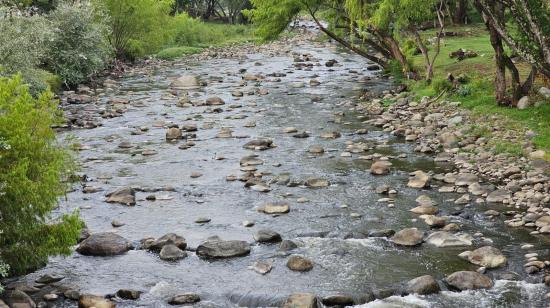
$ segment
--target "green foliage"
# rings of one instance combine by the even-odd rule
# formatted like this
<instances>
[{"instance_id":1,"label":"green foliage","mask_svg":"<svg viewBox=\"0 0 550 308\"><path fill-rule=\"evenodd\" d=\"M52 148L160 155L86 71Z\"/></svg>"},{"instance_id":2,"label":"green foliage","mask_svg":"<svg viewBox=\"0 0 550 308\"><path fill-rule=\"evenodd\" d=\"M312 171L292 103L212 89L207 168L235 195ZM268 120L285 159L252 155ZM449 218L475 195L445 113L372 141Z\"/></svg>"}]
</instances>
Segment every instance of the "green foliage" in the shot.
<instances>
[{"instance_id":1,"label":"green foliage","mask_svg":"<svg viewBox=\"0 0 550 308\"><path fill-rule=\"evenodd\" d=\"M170 40L170 31L166 31L170 21L171 1L167 0L95 0L100 2L108 11L111 17L109 22L111 30L109 38L110 42L115 50L118 57L135 58L156 52Z\"/></svg>"},{"instance_id":2,"label":"green foliage","mask_svg":"<svg viewBox=\"0 0 550 308\"><path fill-rule=\"evenodd\" d=\"M9 269L9 265L5 264L0 258L0 279L6 277L7 277ZM0 283L0 294L2 293L4 289L2 285Z\"/></svg>"},{"instance_id":3,"label":"green foliage","mask_svg":"<svg viewBox=\"0 0 550 308\"><path fill-rule=\"evenodd\" d=\"M385 71L393 76L397 82L402 82L407 79L406 78L403 72L403 70L401 64L396 60L391 60L385 70Z\"/></svg>"},{"instance_id":4,"label":"green foliage","mask_svg":"<svg viewBox=\"0 0 550 308\"><path fill-rule=\"evenodd\" d=\"M111 49L107 40L108 28L106 24L108 17L103 11L93 6L88 2L74 4L63 3L48 16L54 32L53 38L48 43L48 48L46 60L46 67L52 72L59 76L64 84L69 87L86 81L91 76L102 70L110 60Z\"/></svg>"},{"instance_id":5,"label":"green foliage","mask_svg":"<svg viewBox=\"0 0 550 308\"><path fill-rule=\"evenodd\" d=\"M65 193L67 186L61 179L71 172L71 157L65 148L56 141L56 135L51 126L60 120L57 104L52 98L51 92L44 92L34 99L30 94L27 86L23 84L20 75L12 79L5 77L0 77L0 138L3 142L3 146L0 150L0 182L2 186L0 197L0 247L2 247L1 257L10 267L12 273L19 274L44 264L50 255L71 253L70 247L76 243L81 223L77 214L65 215L55 220L49 215L58 202L58 198Z\"/></svg>"},{"instance_id":6,"label":"green foliage","mask_svg":"<svg viewBox=\"0 0 550 308\"><path fill-rule=\"evenodd\" d=\"M289 24L304 8L303 4L298 0L252 0L251 2L255 8L251 10L245 10L244 13L252 22L258 25L256 34L264 40L271 40L275 39L286 29ZM308 1L312 3L316 1Z\"/></svg>"},{"instance_id":7,"label":"green foliage","mask_svg":"<svg viewBox=\"0 0 550 308\"><path fill-rule=\"evenodd\" d=\"M46 89L47 85L43 78L45 74L39 67L46 56L47 50L48 42L52 37L51 26L48 20L39 16L34 16L30 17L22 17L0 18L0 32L3 36L0 40L0 76L9 76L20 72L26 83L30 84L31 89L33 93L37 93Z\"/></svg>"},{"instance_id":8,"label":"green foliage","mask_svg":"<svg viewBox=\"0 0 550 308\"><path fill-rule=\"evenodd\" d=\"M508 154L514 156L523 156L524 152L521 145L519 144L508 142L499 142L495 144L494 151L497 154L504 154L502 153Z\"/></svg>"},{"instance_id":9,"label":"green foliage","mask_svg":"<svg viewBox=\"0 0 550 308\"><path fill-rule=\"evenodd\" d=\"M472 95L473 89L474 88L470 85L466 84L459 87L456 94L460 97L466 97Z\"/></svg>"},{"instance_id":10,"label":"green foliage","mask_svg":"<svg viewBox=\"0 0 550 308\"><path fill-rule=\"evenodd\" d=\"M157 57L161 59L169 60L174 59L181 57L185 55L189 55L199 53L203 50L203 48L197 47L172 47L163 50L157 54Z\"/></svg>"},{"instance_id":11,"label":"green foliage","mask_svg":"<svg viewBox=\"0 0 550 308\"><path fill-rule=\"evenodd\" d=\"M432 86L436 93L440 93L444 91L448 91L452 90L453 86L453 85L449 80L441 78L437 78L432 81Z\"/></svg>"}]
</instances>

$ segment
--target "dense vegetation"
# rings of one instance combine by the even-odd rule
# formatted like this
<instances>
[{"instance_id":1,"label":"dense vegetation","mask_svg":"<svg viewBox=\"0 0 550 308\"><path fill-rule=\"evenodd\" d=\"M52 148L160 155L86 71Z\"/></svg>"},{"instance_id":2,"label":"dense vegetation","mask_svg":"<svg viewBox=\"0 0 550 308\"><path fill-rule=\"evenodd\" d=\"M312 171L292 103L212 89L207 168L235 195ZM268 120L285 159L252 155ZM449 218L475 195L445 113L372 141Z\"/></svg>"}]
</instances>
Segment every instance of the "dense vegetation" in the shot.
<instances>
[{"instance_id":1,"label":"dense vegetation","mask_svg":"<svg viewBox=\"0 0 550 308\"><path fill-rule=\"evenodd\" d=\"M0 77L0 138L1 142L0 155L0 181L1 185L0 212L1 229L0 234L1 259L8 264L12 273L20 273L45 264L49 255L70 253L70 247L76 243L80 226L78 215L64 215L56 220L49 216L56 205L59 197L65 194L66 180L71 173L71 157L65 148L56 141L56 135L51 126L60 121L57 104L52 98L51 92L43 92L35 98L28 91L28 87L23 84L20 77L11 78Z\"/></svg>"},{"instance_id":2,"label":"dense vegetation","mask_svg":"<svg viewBox=\"0 0 550 308\"><path fill-rule=\"evenodd\" d=\"M193 4L194 14L203 7L196 1L187 2L163 0L95 0L72 2L74 1L14 1L0 6L0 30L2 37L0 44L0 74L7 77L20 72L25 82L30 84L32 93L39 93L49 87L56 92L63 87L70 88L87 81L101 72L110 65L115 58L122 60L134 60L156 54L162 58L174 58L187 54L200 52L202 48L214 45L223 45L253 40L252 31L249 26L239 24L233 25L207 23L192 17L181 9ZM217 11L234 9L236 1L228 1L223 3L216 3Z\"/></svg>"}]
</instances>

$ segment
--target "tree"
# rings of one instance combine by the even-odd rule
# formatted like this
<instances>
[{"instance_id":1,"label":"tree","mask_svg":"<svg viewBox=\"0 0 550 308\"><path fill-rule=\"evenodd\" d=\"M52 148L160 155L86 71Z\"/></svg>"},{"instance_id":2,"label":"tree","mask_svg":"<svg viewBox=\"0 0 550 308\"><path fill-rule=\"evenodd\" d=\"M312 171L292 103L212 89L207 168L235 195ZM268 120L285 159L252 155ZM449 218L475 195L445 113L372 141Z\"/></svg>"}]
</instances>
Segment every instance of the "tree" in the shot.
<instances>
[{"instance_id":1,"label":"tree","mask_svg":"<svg viewBox=\"0 0 550 308\"><path fill-rule=\"evenodd\" d=\"M433 77L433 67L436 59L440 51L440 42L443 32L445 24L444 19L444 1L440 0L385 0L379 1L375 4L368 4L361 0L346 0L346 7L352 20L363 30L363 33L372 33L377 34L385 40L390 47L391 53L401 64L405 72L413 72L406 59L402 53L398 43L401 32L410 33L414 36L415 41L423 56L426 72L426 80L431 81ZM436 16L440 27L435 40L435 50L433 55L430 59L429 50L418 32L424 22L432 20Z\"/></svg>"},{"instance_id":2,"label":"tree","mask_svg":"<svg viewBox=\"0 0 550 308\"><path fill-rule=\"evenodd\" d=\"M68 185L62 181L70 172L71 158L67 150L56 141L56 135L51 126L59 121L58 105L52 98L51 92L45 92L34 98L29 94L27 86L22 83L20 75L14 78L0 77L0 139L2 143L0 150L0 235L1 259L9 264L12 274L19 274L45 264L49 255L70 254L72 245L76 244L81 224L77 213L63 215L58 218L52 218L51 212L57 204L58 198L64 194Z\"/></svg>"},{"instance_id":3,"label":"tree","mask_svg":"<svg viewBox=\"0 0 550 308\"><path fill-rule=\"evenodd\" d=\"M97 0L106 7L110 15L110 31L109 40L115 51L117 58L133 58L142 56L152 51L156 51L167 41L168 31L161 31L169 22L169 14L172 9L172 0Z\"/></svg>"},{"instance_id":4,"label":"tree","mask_svg":"<svg viewBox=\"0 0 550 308\"><path fill-rule=\"evenodd\" d=\"M291 21L295 19L298 14L303 11L309 14L315 22L319 29L329 37L335 40L343 46L360 55L384 67L388 65L388 60L394 56L396 51L398 51L397 55L404 63L405 57L398 48L393 50L394 54L392 54L391 45L387 43L381 35L365 35L360 33L356 23L352 21L348 14L343 0L251 0L254 9L244 12L254 23L258 25L257 34L261 37L267 40L274 39L287 28ZM332 17L331 23L327 26L321 22L319 15L321 12ZM380 55L374 55L367 49L372 48L377 51ZM397 42L387 39L395 47Z\"/></svg>"},{"instance_id":5,"label":"tree","mask_svg":"<svg viewBox=\"0 0 550 308\"><path fill-rule=\"evenodd\" d=\"M550 38L548 34L550 30L550 9L548 5L536 0L475 0L474 4L482 16L489 32L492 46L495 52L496 69L495 80L495 94L497 102L502 105L516 105L520 98L529 93L532 87L537 71L550 79ZM519 72L515 64L504 49L504 43L532 67L531 72L522 84ZM506 69L510 70L512 97L507 96ZM510 20L506 20L507 12L509 12Z\"/></svg>"}]
</instances>

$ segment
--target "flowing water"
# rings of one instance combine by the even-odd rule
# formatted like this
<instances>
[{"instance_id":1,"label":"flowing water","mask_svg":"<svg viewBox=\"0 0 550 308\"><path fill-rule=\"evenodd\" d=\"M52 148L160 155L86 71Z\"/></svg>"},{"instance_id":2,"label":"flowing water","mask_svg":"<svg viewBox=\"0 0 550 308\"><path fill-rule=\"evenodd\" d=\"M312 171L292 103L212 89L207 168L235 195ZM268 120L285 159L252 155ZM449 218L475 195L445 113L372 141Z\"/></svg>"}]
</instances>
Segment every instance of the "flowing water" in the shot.
<instances>
[{"instance_id":1,"label":"flowing water","mask_svg":"<svg viewBox=\"0 0 550 308\"><path fill-rule=\"evenodd\" d=\"M314 66L309 70L295 69L292 55L275 56L259 53L248 54L246 60L230 59L203 60L195 63L181 62L162 66L145 74L139 71L122 78L117 92L99 98L104 102L113 97L130 99L130 109L121 117L103 120L99 128L66 132L87 148L79 153L83 173L91 180L86 184L104 188L102 193L84 194L77 188L60 204L59 213L80 208L80 214L92 232L114 231L137 244L141 238L158 237L171 232L184 236L192 250L209 236L249 241L253 246L249 256L211 261L198 258L191 250L188 257L177 262L161 261L156 253L138 249L115 257L95 257L79 255L52 258L47 267L20 279L30 281L46 273L58 273L66 277L61 283L77 286L85 293L108 294L122 288L145 291L138 301L119 301L118 307L165 307L169 298L179 293L192 292L199 294L203 300L196 307L279 306L293 292L310 292L321 296L344 293L358 297L373 290L382 293L420 275L430 274L439 280L457 270L476 270L474 266L456 256L467 248L435 248L425 244L415 248L397 247L385 238L365 238L358 235L373 229L417 227L428 232L427 226L410 212L419 194L428 194L440 204L441 215L449 215L458 210L451 200L459 195L438 193L436 189L422 191L406 187L408 172L416 170L443 172L452 170L452 166L433 163L433 157L413 152L414 145L366 124L351 107L362 90L380 91L389 87L389 82L372 77L364 59L331 46L307 43L290 47L297 53L311 55L322 64L332 58L339 62L334 67ZM446 291L430 296L394 296L368 303L364 307L538 307L545 305L545 289L540 276L529 276L522 270L525 251L518 247L531 242L541 257L548 256L547 242L540 242L523 230L510 230L499 220L487 220L482 213L491 206L473 205L460 210L462 215L451 216L451 221L464 225L464 232L484 234L475 238L475 248L489 238L509 259L507 267L488 273L497 280L491 290L459 292ZM277 147L257 153L264 162L257 170L275 175L288 174L292 180L304 180L310 177L327 178L331 184L328 188L315 189L272 184L268 194L244 188L242 181L227 182L226 175L241 175L239 159L255 152L242 148L245 143L256 137L271 137ZM173 77L194 74L209 85L189 92L193 99L201 100L217 95L226 101L222 113L206 113L207 107L176 108L176 99L167 97ZM316 263L312 271L304 273L290 271L286 266L288 256L278 253L278 244L255 244L252 235L258 229L272 229L298 244L299 248L291 253L304 255ZM369 173L371 161L340 156L349 140L362 140L378 148L369 152L393 156L394 169L388 176L374 176ZM145 200L149 192L138 192L136 207L105 203L105 193L123 186L150 188L173 186L175 191L156 191L157 201ZM230 96L242 78L239 68L255 74L285 73L280 82L269 76L260 84L270 92L264 96L246 94L241 99ZM196 146L186 150L164 140L168 123L182 124L194 123L198 126ZM288 214L273 216L257 212L256 208L270 201L286 201L292 207ZM399 191L392 208L376 200L382 198L372 188L385 183ZM257 260L272 260L274 269L263 276L248 268ZM297 139L282 131L289 126L309 131L311 138ZM214 138L222 127L231 127L238 138ZM342 137L332 140L320 139L319 134L325 131L342 131ZM498 280L500 272L518 272L519 281ZM313 144L322 145L326 151L323 155L310 155L306 150ZM142 125L150 129L141 135L131 134ZM157 155L145 156L139 154L144 149L156 150ZM117 146L123 141L129 141L134 148L122 149ZM200 224L193 222L200 217L211 218L210 223ZM367 135L353 135L358 128L369 129ZM241 223L246 220L256 221L254 227L246 228ZM111 226L112 219L126 224L116 229ZM309 86L312 76L322 83L318 86ZM66 301L57 306L74 307L76 302ZM256 121L256 127L242 127L248 121ZM203 173L200 178L190 178L192 172ZM306 87L293 87L295 82L304 82ZM307 198L310 202L298 203L297 198Z\"/></svg>"}]
</instances>

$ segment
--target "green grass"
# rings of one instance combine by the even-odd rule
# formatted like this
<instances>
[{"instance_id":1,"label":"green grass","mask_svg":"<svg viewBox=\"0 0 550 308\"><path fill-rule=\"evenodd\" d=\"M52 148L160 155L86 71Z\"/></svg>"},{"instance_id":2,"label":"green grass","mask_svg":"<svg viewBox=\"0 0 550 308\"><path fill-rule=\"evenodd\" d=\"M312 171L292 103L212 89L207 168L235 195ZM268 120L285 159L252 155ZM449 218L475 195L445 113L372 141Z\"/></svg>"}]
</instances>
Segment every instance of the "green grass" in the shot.
<instances>
[{"instance_id":1,"label":"green grass","mask_svg":"<svg viewBox=\"0 0 550 308\"><path fill-rule=\"evenodd\" d=\"M446 78L448 73L452 73L455 77L461 74L467 76L468 81L456 93L446 98L451 101L460 101L462 107L472 110L474 115L480 116L487 115L499 115L506 118L508 129L533 130L536 134L533 140L536 147L545 150L550 160L550 101L534 94L530 95L530 99L534 102L541 101L547 102L538 107L532 107L524 110L520 110L515 108L498 106L495 100L493 83L495 67L493 57L494 53L490 44L488 35L482 25L459 28L452 28L447 30L461 33L456 37L449 37L442 40L441 52L434 67L434 81L430 86L424 81L411 82L408 87L419 97L436 95L440 92L435 90L434 86L440 89L444 86L442 79ZM480 56L459 61L450 58L448 54L460 48L476 51ZM497 142L494 150L498 152L519 155L521 151L521 145L517 144L512 145ZM423 60L421 55L414 55L410 60L423 74ZM518 67L523 78L528 72L528 66L520 64ZM434 37L434 30L423 33L425 38ZM544 84L539 79L533 89L537 89ZM489 138L487 131L477 132Z\"/></svg>"},{"instance_id":2,"label":"green grass","mask_svg":"<svg viewBox=\"0 0 550 308\"><path fill-rule=\"evenodd\" d=\"M214 23L206 23L191 19L182 18L173 25L175 34L173 42L171 45L157 53L157 57L169 60L179 58L184 56L201 52L204 48L217 47L225 47L250 43L255 43L260 40L254 36L254 27L250 25L234 25Z\"/></svg>"},{"instance_id":3,"label":"green grass","mask_svg":"<svg viewBox=\"0 0 550 308\"><path fill-rule=\"evenodd\" d=\"M158 58L166 60L170 60L182 57L182 56L195 54L203 51L203 48L197 47L193 47L183 46L181 47L173 47L167 48L159 52L157 55Z\"/></svg>"}]
</instances>

